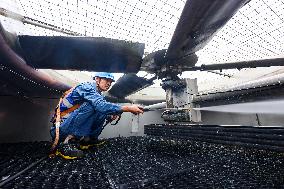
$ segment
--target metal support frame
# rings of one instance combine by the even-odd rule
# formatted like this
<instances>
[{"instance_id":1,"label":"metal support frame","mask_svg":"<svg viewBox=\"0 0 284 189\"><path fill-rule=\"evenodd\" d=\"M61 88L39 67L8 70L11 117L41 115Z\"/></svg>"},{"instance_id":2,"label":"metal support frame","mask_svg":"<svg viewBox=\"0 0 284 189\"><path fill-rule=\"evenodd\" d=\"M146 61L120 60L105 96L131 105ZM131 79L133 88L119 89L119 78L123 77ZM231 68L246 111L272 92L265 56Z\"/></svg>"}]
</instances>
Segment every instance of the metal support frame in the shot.
<instances>
[{"instance_id":1,"label":"metal support frame","mask_svg":"<svg viewBox=\"0 0 284 189\"><path fill-rule=\"evenodd\" d=\"M193 108L195 108L199 107L198 105L192 102L192 95L198 93L197 79L191 79L187 78L185 79L173 80L169 80L165 81L162 85L166 92L166 106L167 110L162 113L162 117L165 121L174 122L200 122L201 120L201 115L199 110L193 110Z\"/></svg>"}]
</instances>

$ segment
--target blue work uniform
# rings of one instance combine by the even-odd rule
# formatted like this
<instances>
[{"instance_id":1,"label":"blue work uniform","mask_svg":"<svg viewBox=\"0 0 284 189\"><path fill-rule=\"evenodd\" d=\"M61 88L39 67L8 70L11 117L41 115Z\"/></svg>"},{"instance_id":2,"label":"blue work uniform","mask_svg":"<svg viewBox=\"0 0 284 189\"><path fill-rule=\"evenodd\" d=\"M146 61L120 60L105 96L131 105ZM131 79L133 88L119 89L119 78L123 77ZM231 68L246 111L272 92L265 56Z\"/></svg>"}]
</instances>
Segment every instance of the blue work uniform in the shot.
<instances>
[{"instance_id":1,"label":"blue work uniform","mask_svg":"<svg viewBox=\"0 0 284 189\"><path fill-rule=\"evenodd\" d=\"M63 117L60 126L60 141L64 140L68 135L72 135L78 138L84 136L93 137L97 138L100 134L103 128L103 125L107 116L121 114L122 112L121 106L116 104L110 103L106 101L101 93L97 89L95 82L86 82L80 84L73 89L71 93L70 93L64 98L65 102L60 104L60 110L61 112L67 109L66 102L72 104L81 104L79 108L68 114L68 117ZM50 131L52 138L55 138L55 126L53 125Z\"/></svg>"}]
</instances>

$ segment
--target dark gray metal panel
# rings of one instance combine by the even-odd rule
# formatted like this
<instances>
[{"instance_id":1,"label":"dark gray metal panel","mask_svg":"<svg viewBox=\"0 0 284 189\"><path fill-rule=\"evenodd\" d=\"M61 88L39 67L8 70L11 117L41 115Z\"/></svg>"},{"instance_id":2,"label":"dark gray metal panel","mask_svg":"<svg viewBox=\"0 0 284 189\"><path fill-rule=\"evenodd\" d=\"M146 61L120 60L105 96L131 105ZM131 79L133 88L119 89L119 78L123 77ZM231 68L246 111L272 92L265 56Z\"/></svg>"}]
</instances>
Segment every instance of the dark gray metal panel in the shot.
<instances>
[{"instance_id":1,"label":"dark gray metal panel","mask_svg":"<svg viewBox=\"0 0 284 189\"><path fill-rule=\"evenodd\" d=\"M126 74L119 78L118 80L112 88L110 89L109 94L112 96L119 98L124 98L129 95L135 92L153 84L153 79L146 79L142 77L139 77L135 74Z\"/></svg>"},{"instance_id":2,"label":"dark gray metal panel","mask_svg":"<svg viewBox=\"0 0 284 189\"><path fill-rule=\"evenodd\" d=\"M139 43L135 43L112 39L89 37L74 37L52 36L28 36L24 35L18 37L27 62L30 65L36 68L45 69L67 69L95 71L116 72L138 72L140 68L144 51L144 44Z\"/></svg>"},{"instance_id":3,"label":"dark gray metal panel","mask_svg":"<svg viewBox=\"0 0 284 189\"><path fill-rule=\"evenodd\" d=\"M187 0L184 8L170 43L167 53L167 57L170 59L175 59L180 58L183 56L191 54L203 48L212 38L216 34L219 29L223 27L226 23L243 5L250 0Z\"/></svg>"},{"instance_id":4,"label":"dark gray metal panel","mask_svg":"<svg viewBox=\"0 0 284 189\"><path fill-rule=\"evenodd\" d=\"M163 137L171 137L178 138L191 139L209 142L225 144L231 144L250 147L262 149L266 149L280 151L284 152L284 145L283 140L284 126L272 127L266 127L244 126L227 126L207 125L179 124L181 125L173 124L151 124L144 126L146 135L158 136Z\"/></svg>"},{"instance_id":5,"label":"dark gray metal panel","mask_svg":"<svg viewBox=\"0 0 284 189\"><path fill-rule=\"evenodd\" d=\"M49 131L52 124L49 122L54 112L55 107L58 103L59 99L41 98L25 98L17 96L0 96L0 143L6 142L35 141L46 141L50 140L50 136Z\"/></svg>"}]
</instances>

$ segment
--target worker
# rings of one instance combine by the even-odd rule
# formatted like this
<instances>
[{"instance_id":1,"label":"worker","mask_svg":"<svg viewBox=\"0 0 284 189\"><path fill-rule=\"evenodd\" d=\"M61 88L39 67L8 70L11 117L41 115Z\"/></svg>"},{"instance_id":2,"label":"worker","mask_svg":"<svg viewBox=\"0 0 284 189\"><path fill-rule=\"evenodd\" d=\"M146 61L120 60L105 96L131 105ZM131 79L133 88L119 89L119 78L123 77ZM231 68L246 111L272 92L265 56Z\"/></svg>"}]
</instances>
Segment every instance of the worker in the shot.
<instances>
[{"instance_id":1,"label":"worker","mask_svg":"<svg viewBox=\"0 0 284 189\"><path fill-rule=\"evenodd\" d=\"M81 146L90 146L98 142L98 137L103 129L103 126L106 120L113 120L117 118L117 116L123 112L130 112L134 114L144 113L142 107L137 105L120 105L107 102L101 93L108 90L114 80L113 74L104 72L97 72L94 77L94 82L88 82L82 83L64 93L60 100L59 104L57 107L50 133L54 141L53 147L52 147L54 154L62 157L65 159L74 159L82 157L84 154L82 150L78 148L78 140Z\"/></svg>"}]
</instances>

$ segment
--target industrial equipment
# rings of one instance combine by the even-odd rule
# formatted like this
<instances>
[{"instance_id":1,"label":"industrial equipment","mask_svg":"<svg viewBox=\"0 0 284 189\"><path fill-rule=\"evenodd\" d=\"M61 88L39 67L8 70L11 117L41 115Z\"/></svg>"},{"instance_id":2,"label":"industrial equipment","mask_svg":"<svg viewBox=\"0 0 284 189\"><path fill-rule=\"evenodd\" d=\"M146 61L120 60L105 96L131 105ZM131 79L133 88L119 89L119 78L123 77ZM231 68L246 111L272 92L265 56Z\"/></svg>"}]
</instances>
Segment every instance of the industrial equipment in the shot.
<instances>
[{"instance_id":1,"label":"industrial equipment","mask_svg":"<svg viewBox=\"0 0 284 189\"><path fill-rule=\"evenodd\" d=\"M274 1L226 0L190 0L177 2L163 1L125 1L121 6L121 1L56 1L13 0L0 3L0 188L121 188L283 188L284 111L267 108L265 112L260 108L247 113L232 111L210 111L220 105L261 102L265 102L269 99L282 101L284 93L283 86L284 80L283 69L284 63L283 32L283 0ZM107 125L101 136L107 138L105 146L87 151L84 159L67 162L58 158L48 159L47 154L50 146L49 139L49 119L62 93L78 82L75 74L68 78L56 73L60 70L124 73L105 95L108 100L117 103L139 103L144 105L145 114L139 117L123 114L117 126ZM153 85L155 80L161 80L161 86L166 94L164 99L142 99L144 93L133 100L129 96ZM203 72L211 74L207 82L199 83L202 77L180 77L184 72L189 72L193 75ZM215 75L235 81L222 88L218 80L213 80ZM204 52L210 54L227 54L229 59L217 57L204 61ZM237 39L237 44L229 41L210 44L215 37L222 39ZM241 70L244 74L237 78L229 70ZM262 69L251 78L251 68ZM252 25L242 23L236 15L243 17ZM231 32L222 30L232 21ZM265 15L264 22L258 22L257 18L260 14ZM107 22L117 25L113 29L103 24ZM250 50L251 56L242 56L246 49ZM138 71L144 71L148 76L140 77ZM268 72L262 71L273 67L280 68ZM23 8L22 14L17 8L17 4ZM155 36L155 40L148 41L150 35ZM115 15L121 11L128 16ZM253 49L250 43L254 43L258 47ZM174 23L175 29L167 30ZM150 29L148 23L155 23ZM19 30L30 28L29 32ZM274 29L264 29L273 25ZM52 19L44 17L51 14ZM42 35L39 31L48 31Z\"/></svg>"}]
</instances>

